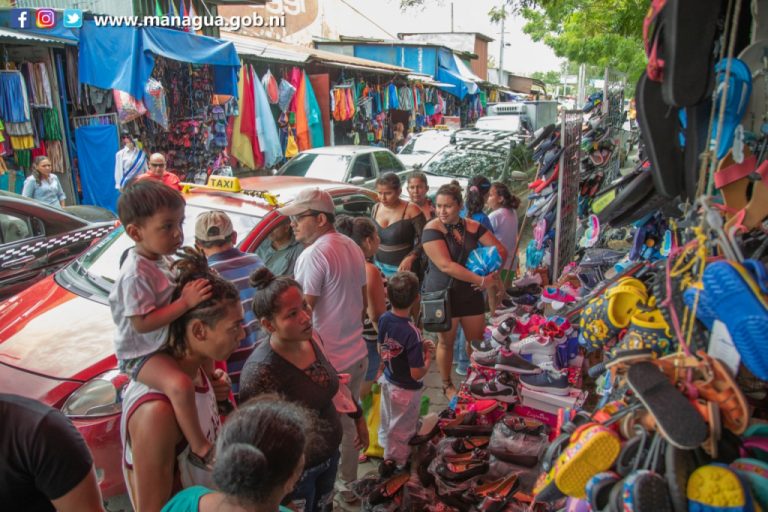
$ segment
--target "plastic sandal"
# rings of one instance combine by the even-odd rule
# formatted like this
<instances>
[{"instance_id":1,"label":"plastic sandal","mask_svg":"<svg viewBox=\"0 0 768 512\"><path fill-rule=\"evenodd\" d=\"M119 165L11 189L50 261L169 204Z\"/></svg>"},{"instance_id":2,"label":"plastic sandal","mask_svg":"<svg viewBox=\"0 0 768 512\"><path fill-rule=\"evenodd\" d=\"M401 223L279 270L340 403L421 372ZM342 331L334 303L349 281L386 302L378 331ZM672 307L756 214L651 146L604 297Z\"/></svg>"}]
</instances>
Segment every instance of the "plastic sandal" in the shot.
<instances>
[{"instance_id":1,"label":"plastic sandal","mask_svg":"<svg viewBox=\"0 0 768 512\"><path fill-rule=\"evenodd\" d=\"M761 178L754 183L752 197L744 209L730 219L726 224L726 232L734 227L750 230L757 228L768 215L768 159L759 165L754 173Z\"/></svg>"},{"instance_id":2,"label":"plastic sandal","mask_svg":"<svg viewBox=\"0 0 768 512\"><path fill-rule=\"evenodd\" d=\"M730 261L716 261L706 266L703 276L703 281L707 300L715 311L719 320L725 324L741 357L744 364L755 376L762 380L768 380L768 352L764 349L765 334L768 330L768 304L753 276L740 264Z\"/></svg>"},{"instance_id":3,"label":"plastic sandal","mask_svg":"<svg viewBox=\"0 0 768 512\"><path fill-rule=\"evenodd\" d=\"M757 165L757 160L755 155L751 155L748 148L745 148L745 157L742 163L737 163L734 161L732 151L729 151L725 157L719 162L718 167L714 175L714 182L716 187L720 190L727 208L726 216L729 220L732 216L731 211L737 211L742 209L747 206L747 190L750 182L749 176L755 169Z\"/></svg>"},{"instance_id":4,"label":"plastic sandal","mask_svg":"<svg viewBox=\"0 0 768 512\"><path fill-rule=\"evenodd\" d=\"M661 476L653 471L647 470L637 470L624 480L622 486L622 510L626 512L672 512L672 505L666 480Z\"/></svg>"},{"instance_id":5,"label":"plastic sandal","mask_svg":"<svg viewBox=\"0 0 768 512\"><path fill-rule=\"evenodd\" d=\"M658 308L648 311L637 310L630 320L630 324L624 336L611 351L611 363L622 362L628 362L628 359L645 358L659 358L667 355L670 351L675 349L675 339L669 326Z\"/></svg>"},{"instance_id":6,"label":"plastic sandal","mask_svg":"<svg viewBox=\"0 0 768 512\"><path fill-rule=\"evenodd\" d=\"M581 499L586 498L586 484L593 476L610 468L618 455L621 447L619 439L615 432L601 425L589 424L578 429L572 436L571 442L558 459L551 470L556 486L565 495Z\"/></svg>"},{"instance_id":7,"label":"plastic sandal","mask_svg":"<svg viewBox=\"0 0 768 512\"><path fill-rule=\"evenodd\" d=\"M723 363L700 350L697 355L711 368L712 373L711 378L704 380L695 380L694 385L697 389L701 397L718 405L724 425L735 434L739 435L745 432L750 416L746 399L730 372Z\"/></svg>"},{"instance_id":8,"label":"plastic sandal","mask_svg":"<svg viewBox=\"0 0 768 512\"><path fill-rule=\"evenodd\" d=\"M725 109L724 118L722 122L722 133L718 138L717 127L721 122L718 118L719 110L716 110L716 116L713 123L712 140L720 139L716 151L718 160L725 158L732 146L736 127L741 121L747 109L752 91L752 74L748 66L742 60L724 58L715 65L716 78L715 97L716 106L720 105L724 82L727 69L730 59L730 74Z\"/></svg>"},{"instance_id":9,"label":"plastic sandal","mask_svg":"<svg viewBox=\"0 0 768 512\"><path fill-rule=\"evenodd\" d=\"M645 285L636 278L622 278L614 285L608 288L602 296L596 297L588 303L581 315L579 341L581 345L593 350L600 349L623 329L629 325L631 317L638 305L646 302L648 297Z\"/></svg>"},{"instance_id":10,"label":"plastic sandal","mask_svg":"<svg viewBox=\"0 0 768 512\"><path fill-rule=\"evenodd\" d=\"M753 499L749 488L734 470L722 464L711 464L699 468L692 474L687 483L687 492L690 512L728 512L737 510L747 512L755 511Z\"/></svg>"},{"instance_id":11,"label":"plastic sandal","mask_svg":"<svg viewBox=\"0 0 768 512\"><path fill-rule=\"evenodd\" d=\"M744 458L740 458L729 465L748 483L754 497L763 510L768 509L768 463L756 459Z\"/></svg>"},{"instance_id":12,"label":"plastic sandal","mask_svg":"<svg viewBox=\"0 0 768 512\"><path fill-rule=\"evenodd\" d=\"M699 450L681 450L667 443L665 450L665 474L672 504L674 512L688 512L687 484L691 474L699 467L703 465L701 461L704 457Z\"/></svg>"},{"instance_id":13,"label":"plastic sandal","mask_svg":"<svg viewBox=\"0 0 768 512\"><path fill-rule=\"evenodd\" d=\"M627 383L654 418L658 432L670 443L682 449L692 449L701 445L706 439L708 435L708 429L703 419L695 408L688 400L652 362L642 361L630 366L627 375Z\"/></svg>"}]
</instances>

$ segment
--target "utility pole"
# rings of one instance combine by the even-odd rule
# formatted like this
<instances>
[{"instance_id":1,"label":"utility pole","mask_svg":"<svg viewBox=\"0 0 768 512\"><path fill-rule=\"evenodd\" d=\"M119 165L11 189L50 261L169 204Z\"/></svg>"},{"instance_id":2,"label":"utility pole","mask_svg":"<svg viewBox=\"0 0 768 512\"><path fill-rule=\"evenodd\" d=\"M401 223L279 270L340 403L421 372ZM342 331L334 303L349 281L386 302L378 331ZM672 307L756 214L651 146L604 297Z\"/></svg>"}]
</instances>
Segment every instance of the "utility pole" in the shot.
<instances>
[{"instance_id":1,"label":"utility pole","mask_svg":"<svg viewBox=\"0 0 768 512\"><path fill-rule=\"evenodd\" d=\"M451 33L455 32L454 31L454 4L455 3L451 2L450 16L451 24Z\"/></svg>"},{"instance_id":2,"label":"utility pole","mask_svg":"<svg viewBox=\"0 0 768 512\"><path fill-rule=\"evenodd\" d=\"M499 84L506 86L509 84L504 83L503 70L504 70L503 61L504 63L505 33L505 25L506 9L501 19L501 33L500 40L499 63L498 70L499 80ZM506 7L502 2L502 10Z\"/></svg>"}]
</instances>

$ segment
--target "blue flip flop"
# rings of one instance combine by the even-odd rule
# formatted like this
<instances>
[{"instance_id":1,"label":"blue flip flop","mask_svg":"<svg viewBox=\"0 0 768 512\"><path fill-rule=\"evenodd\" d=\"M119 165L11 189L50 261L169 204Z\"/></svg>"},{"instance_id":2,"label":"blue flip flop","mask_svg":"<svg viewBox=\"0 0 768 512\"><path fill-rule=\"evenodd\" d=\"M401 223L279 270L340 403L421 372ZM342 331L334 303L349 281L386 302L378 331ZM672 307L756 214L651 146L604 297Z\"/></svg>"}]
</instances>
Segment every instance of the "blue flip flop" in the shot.
<instances>
[{"instance_id":1,"label":"blue flip flop","mask_svg":"<svg viewBox=\"0 0 768 512\"><path fill-rule=\"evenodd\" d=\"M730 76L728 82L728 86L722 132L717 148L717 160L723 159L731 148L733 144L735 129L740 123L749 105L752 88L752 74L746 63L739 59L730 59L731 65ZM717 140L717 129L720 121L717 117L729 59L725 58L718 62L715 67L716 77L716 115L713 125L712 141Z\"/></svg>"},{"instance_id":2,"label":"blue flip flop","mask_svg":"<svg viewBox=\"0 0 768 512\"><path fill-rule=\"evenodd\" d=\"M707 299L719 320L725 324L746 367L759 379L768 380L768 353L765 349L765 336L768 331L768 303L758 282L765 283L764 276L758 275L758 281L747 269L757 269L761 274L765 274L765 269L760 262L748 262L744 265L729 261L717 261L707 265L703 275L704 288Z\"/></svg>"},{"instance_id":3,"label":"blue flip flop","mask_svg":"<svg viewBox=\"0 0 768 512\"><path fill-rule=\"evenodd\" d=\"M691 309L693 308L697 291L699 295L696 311L696 318L701 322L711 331L715 320L717 319L717 315L713 307L707 294L701 289L700 285L694 284L686 289L683 294L683 298L686 305Z\"/></svg>"}]
</instances>

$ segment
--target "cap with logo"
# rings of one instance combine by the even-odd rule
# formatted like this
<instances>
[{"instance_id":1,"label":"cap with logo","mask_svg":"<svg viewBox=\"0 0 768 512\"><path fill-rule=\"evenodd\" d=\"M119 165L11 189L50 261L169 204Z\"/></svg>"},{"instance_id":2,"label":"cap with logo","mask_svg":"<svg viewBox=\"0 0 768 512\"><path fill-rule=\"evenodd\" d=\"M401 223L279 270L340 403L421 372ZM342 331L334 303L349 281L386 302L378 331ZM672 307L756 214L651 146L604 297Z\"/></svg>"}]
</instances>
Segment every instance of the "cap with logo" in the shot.
<instances>
[{"instance_id":1,"label":"cap with logo","mask_svg":"<svg viewBox=\"0 0 768 512\"><path fill-rule=\"evenodd\" d=\"M278 210L282 215L289 216L297 215L310 210L318 212L331 213L335 212L334 204L330 194L317 188L309 188L301 191L290 204Z\"/></svg>"},{"instance_id":2,"label":"cap with logo","mask_svg":"<svg viewBox=\"0 0 768 512\"><path fill-rule=\"evenodd\" d=\"M195 232L195 239L202 242L212 242L226 240L231 236L234 230L232 223L228 215L222 211L215 210L200 214L196 219Z\"/></svg>"}]
</instances>

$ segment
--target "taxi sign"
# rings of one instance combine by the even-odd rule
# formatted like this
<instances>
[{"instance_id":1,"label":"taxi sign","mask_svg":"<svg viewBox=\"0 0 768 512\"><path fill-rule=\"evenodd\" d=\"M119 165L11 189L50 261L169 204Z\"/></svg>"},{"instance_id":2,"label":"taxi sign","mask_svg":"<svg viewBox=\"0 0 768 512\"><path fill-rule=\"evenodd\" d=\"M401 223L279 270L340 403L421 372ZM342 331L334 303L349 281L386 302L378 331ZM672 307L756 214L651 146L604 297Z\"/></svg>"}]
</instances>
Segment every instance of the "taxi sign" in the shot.
<instances>
[{"instance_id":1,"label":"taxi sign","mask_svg":"<svg viewBox=\"0 0 768 512\"><path fill-rule=\"evenodd\" d=\"M180 183L183 193L187 193L193 189L214 190L228 192L240 193L254 197L264 198L270 206L283 206L278 200L276 195L264 190L257 190L243 189L238 178L233 177L211 175L206 185L201 185L193 183L185 182Z\"/></svg>"}]
</instances>

